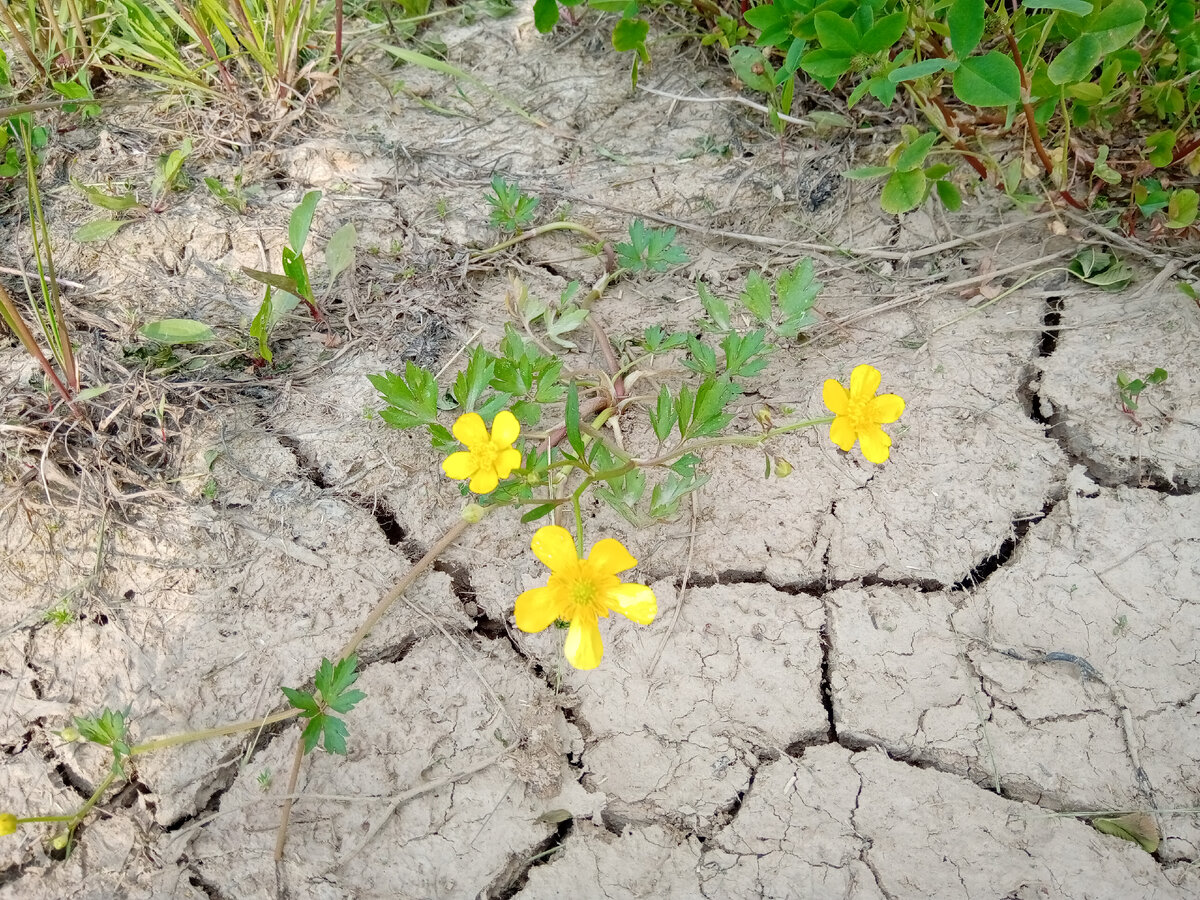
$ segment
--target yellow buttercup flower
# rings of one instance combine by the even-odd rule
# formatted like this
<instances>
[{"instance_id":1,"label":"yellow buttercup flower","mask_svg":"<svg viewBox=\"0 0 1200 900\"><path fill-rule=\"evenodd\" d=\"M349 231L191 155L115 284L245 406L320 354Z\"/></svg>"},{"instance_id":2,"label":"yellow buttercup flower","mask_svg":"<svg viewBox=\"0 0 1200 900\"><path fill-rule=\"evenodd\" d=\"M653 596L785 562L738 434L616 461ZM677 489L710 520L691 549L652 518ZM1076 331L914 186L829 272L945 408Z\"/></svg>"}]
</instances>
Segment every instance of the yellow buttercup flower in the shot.
<instances>
[{"instance_id":1,"label":"yellow buttercup flower","mask_svg":"<svg viewBox=\"0 0 1200 900\"><path fill-rule=\"evenodd\" d=\"M825 382L823 392L824 404L836 415L830 430L830 439L843 450L849 451L857 440L865 458L874 463L883 463L889 458L892 441L880 426L897 420L904 411L905 401L895 394L875 395L882 382L881 372L869 365L859 365L852 371L849 392L838 381L830 379Z\"/></svg>"},{"instance_id":2,"label":"yellow buttercup flower","mask_svg":"<svg viewBox=\"0 0 1200 900\"><path fill-rule=\"evenodd\" d=\"M469 491L483 495L496 489L500 480L507 478L522 462L521 452L511 447L520 434L520 424L512 413L506 410L495 415L490 436L482 418L476 413L467 413L459 418L452 429L455 437L466 446L467 450L453 453L443 461L444 474L453 479L470 479Z\"/></svg>"},{"instance_id":3,"label":"yellow buttercup flower","mask_svg":"<svg viewBox=\"0 0 1200 900\"><path fill-rule=\"evenodd\" d=\"M610 611L617 612L639 624L650 624L658 613L654 593L644 585L622 583L616 574L636 566L637 562L618 540L602 539L593 546L587 559L579 559L571 533L559 526L545 526L536 531L531 544L533 552L551 571L547 586L522 592L516 600L515 619L518 629L527 632L540 632L559 619L570 623L564 649L567 660L577 669L592 669L599 665L603 654L603 645L598 622L598 617L607 617Z\"/></svg>"},{"instance_id":4,"label":"yellow buttercup flower","mask_svg":"<svg viewBox=\"0 0 1200 900\"><path fill-rule=\"evenodd\" d=\"M7 836L16 833L18 826L18 819L13 813L0 813L0 836Z\"/></svg>"}]
</instances>

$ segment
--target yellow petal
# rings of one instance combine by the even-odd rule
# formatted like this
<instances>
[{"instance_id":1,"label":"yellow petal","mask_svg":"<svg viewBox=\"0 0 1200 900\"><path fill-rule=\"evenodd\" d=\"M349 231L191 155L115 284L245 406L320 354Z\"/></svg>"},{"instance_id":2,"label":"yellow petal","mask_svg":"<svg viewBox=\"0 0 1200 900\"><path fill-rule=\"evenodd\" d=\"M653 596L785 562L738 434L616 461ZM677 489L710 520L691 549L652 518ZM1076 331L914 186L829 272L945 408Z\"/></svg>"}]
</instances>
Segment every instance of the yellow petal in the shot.
<instances>
[{"instance_id":1,"label":"yellow petal","mask_svg":"<svg viewBox=\"0 0 1200 900\"><path fill-rule=\"evenodd\" d=\"M452 430L455 437L462 443L470 448L489 441L487 429L481 416L473 412L462 415L455 423Z\"/></svg>"},{"instance_id":2,"label":"yellow petal","mask_svg":"<svg viewBox=\"0 0 1200 900\"><path fill-rule=\"evenodd\" d=\"M518 438L520 431L520 425L517 419L510 411L505 410L498 413L493 421L491 439L495 444L505 447L511 446Z\"/></svg>"},{"instance_id":3,"label":"yellow petal","mask_svg":"<svg viewBox=\"0 0 1200 900\"><path fill-rule=\"evenodd\" d=\"M854 446L857 435L851 420L847 417L839 416L832 422L830 430L830 440L843 450L848 451Z\"/></svg>"},{"instance_id":4,"label":"yellow petal","mask_svg":"<svg viewBox=\"0 0 1200 900\"><path fill-rule=\"evenodd\" d=\"M870 426L859 432L859 444L864 457L870 462L878 464L886 462L890 454L891 438L878 426Z\"/></svg>"},{"instance_id":5,"label":"yellow petal","mask_svg":"<svg viewBox=\"0 0 1200 900\"><path fill-rule=\"evenodd\" d=\"M578 559L574 539L568 531L560 526L542 526L535 534L530 545L537 558L553 572L561 570L569 563L575 563Z\"/></svg>"},{"instance_id":6,"label":"yellow petal","mask_svg":"<svg viewBox=\"0 0 1200 900\"><path fill-rule=\"evenodd\" d=\"M883 394L872 399L868 407L868 416L871 421L881 424L892 423L899 419L905 408L905 401L896 394Z\"/></svg>"},{"instance_id":7,"label":"yellow petal","mask_svg":"<svg viewBox=\"0 0 1200 900\"><path fill-rule=\"evenodd\" d=\"M849 403L849 396L845 388L836 380L830 379L825 381L823 391L823 400L827 408L836 415L843 415L848 411Z\"/></svg>"},{"instance_id":8,"label":"yellow petal","mask_svg":"<svg viewBox=\"0 0 1200 900\"><path fill-rule=\"evenodd\" d=\"M580 613L571 622L564 648L564 654L571 665L578 669L588 670L596 668L602 659L603 645L597 619L594 614Z\"/></svg>"},{"instance_id":9,"label":"yellow petal","mask_svg":"<svg viewBox=\"0 0 1200 900\"><path fill-rule=\"evenodd\" d=\"M540 632L562 616L563 606L557 600L557 593L548 587L540 587L526 591L519 595L515 603L514 614L516 625L522 631L529 633Z\"/></svg>"},{"instance_id":10,"label":"yellow petal","mask_svg":"<svg viewBox=\"0 0 1200 900\"><path fill-rule=\"evenodd\" d=\"M637 562L621 543L615 539L608 538L598 541L592 548L587 560L599 575L613 575L636 566Z\"/></svg>"},{"instance_id":11,"label":"yellow petal","mask_svg":"<svg viewBox=\"0 0 1200 900\"><path fill-rule=\"evenodd\" d=\"M867 399L873 396L881 385L882 377L879 371L872 366L863 364L856 367L852 372L851 377L850 396L855 399Z\"/></svg>"},{"instance_id":12,"label":"yellow petal","mask_svg":"<svg viewBox=\"0 0 1200 900\"><path fill-rule=\"evenodd\" d=\"M498 477L502 479L509 477L513 469L520 467L522 463L522 459L520 451L510 448L500 452L497 456L495 466Z\"/></svg>"},{"instance_id":13,"label":"yellow petal","mask_svg":"<svg viewBox=\"0 0 1200 900\"><path fill-rule=\"evenodd\" d=\"M609 607L614 611L619 612L638 624L647 625L653 622L657 614L657 604L655 596L649 587L638 584L621 584L608 592Z\"/></svg>"},{"instance_id":14,"label":"yellow petal","mask_svg":"<svg viewBox=\"0 0 1200 900\"><path fill-rule=\"evenodd\" d=\"M471 492L479 494L485 494L495 490L498 485L498 479L494 468L489 468L478 470L471 479L468 486Z\"/></svg>"},{"instance_id":15,"label":"yellow petal","mask_svg":"<svg viewBox=\"0 0 1200 900\"><path fill-rule=\"evenodd\" d=\"M460 451L453 453L444 460L442 466L444 473L450 478L460 480L470 478L474 475L477 469L477 464L472 453Z\"/></svg>"}]
</instances>

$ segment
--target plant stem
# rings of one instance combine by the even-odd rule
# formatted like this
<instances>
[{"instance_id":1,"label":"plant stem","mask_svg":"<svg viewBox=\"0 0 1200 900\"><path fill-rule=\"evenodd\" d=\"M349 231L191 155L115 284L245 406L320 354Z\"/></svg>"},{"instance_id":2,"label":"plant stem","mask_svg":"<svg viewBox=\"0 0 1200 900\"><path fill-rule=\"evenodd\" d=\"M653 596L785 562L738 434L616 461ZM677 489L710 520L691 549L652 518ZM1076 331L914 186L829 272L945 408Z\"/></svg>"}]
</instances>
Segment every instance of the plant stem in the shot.
<instances>
[{"instance_id":1,"label":"plant stem","mask_svg":"<svg viewBox=\"0 0 1200 900\"><path fill-rule=\"evenodd\" d=\"M560 221L542 225L486 249L470 253L471 259L479 259L506 249L519 243L550 232L561 230L577 231L598 243L604 241L601 236L586 226L570 221Z\"/></svg>"},{"instance_id":2,"label":"plant stem","mask_svg":"<svg viewBox=\"0 0 1200 900\"><path fill-rule=\"evenodd\" d=\"M188 743L225 736L256 729L286 721L298 715L300 710L292 708L261 717L233 723L156 738L134 746L130 750L130 757Z\"/></svg>"},{"instance_id":3,"label":"plant stem","mask_svg":"<svg viewBox=\"0 0 1200 900\"><path fill-rule=\"evenodd\" d=\"M304 742L302 738L297 740L296 748L286 790L286 798L283 805L274 854L275 862L281 861L286 843L287 831L291 812L295 799L295 790L304 755Z\"/></svg>"},{"instance_id":4,"label":"plant stem","mask_svg":"<svg viewBox=\"0 0 1200 900\"><path fill-rule=\"evenodd\" d=\"M39 347L31 331L19 313L11 296L4 287L0 284L0 317L17 336L26 350L40 366L76 417L82 421L85 417L81 408L77 406L71 394Z\"/></svg>"}]
</instances>

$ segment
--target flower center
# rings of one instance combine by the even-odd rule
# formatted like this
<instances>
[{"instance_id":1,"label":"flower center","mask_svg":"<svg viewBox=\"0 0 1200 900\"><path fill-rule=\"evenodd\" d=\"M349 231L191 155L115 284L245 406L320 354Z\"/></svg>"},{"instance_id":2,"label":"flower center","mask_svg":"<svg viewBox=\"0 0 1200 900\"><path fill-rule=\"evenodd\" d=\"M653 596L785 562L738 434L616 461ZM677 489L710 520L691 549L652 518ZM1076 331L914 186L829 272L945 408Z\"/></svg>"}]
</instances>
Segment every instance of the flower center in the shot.
<instances>
[{"instance_id":1,"label":"flower center","mask_svg":"<svg viewBox=\"0 0 1200 900\"><path fill-rule=\"evenodd\" d=\"M597 588L594 582L587 578L580 578L571 585L570 592L570 597L573 603L580 607L590 607L595 605L597 597Z\"/></svg>"},{"instance_id":2,"label":"flower center","mask_svg":"<svg viewBox=\"0 0 1200 900\"><path fill-rule=\"evenodd\" d=\"M869 414L869 406L872 398L857 398L851 397L846 414L855 430L859 430L864 426L872 424Z\"/></svg>"},{"instance_id":3,"label":"flower center","mask_svg":"<svg viewBox=\"0 0 1200 900\"><path fill-rule=\"evenodd\" d=\"M478 444L470 449L471 454L478 468L484 470L495 468L495 464L498 454L497 449L491 441Z\"/></svg>"}]
</instances>

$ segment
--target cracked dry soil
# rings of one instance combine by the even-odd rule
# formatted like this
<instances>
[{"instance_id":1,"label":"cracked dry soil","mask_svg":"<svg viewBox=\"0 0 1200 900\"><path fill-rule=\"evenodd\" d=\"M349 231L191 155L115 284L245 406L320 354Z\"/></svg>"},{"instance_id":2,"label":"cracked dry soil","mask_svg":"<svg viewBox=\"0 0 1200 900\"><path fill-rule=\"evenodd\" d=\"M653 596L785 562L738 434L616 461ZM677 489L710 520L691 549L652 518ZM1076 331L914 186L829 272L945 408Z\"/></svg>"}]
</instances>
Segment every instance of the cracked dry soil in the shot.
<instances>
[{"instance_id":1,"label":"cracked dry soil","mask_svg":"<svg viewBox=\"0 0 1200 900\"><path fill-rule=\"evenodd\" d=\"M870 361L908 402L889 464L875 468L811 432L778 441L795 474L765 481L758 456L715 452L694 516L635 534L603 508L589 509L591 536L621 535L661 601L652 627L608 623L604 665L590 674L565 668L558 634L522 635L511 626L512 598L543 577L527 549L530 529L502 513L466 535L367 640L348 761L317 753L306 762L284 862L273 864L274 832L297 729L290 725L145 755L129 785L104 799L69 860L51 860L35 827L0 842L0 895L17 897L344 898L1187 898L1200 894L1200 829L1188 809L1200 806L1200 518L1198 445L1200 310L1146 271L1129 291L1107 295L1052 276L981 310L941 285L1050 254L1070 255L1086 233L1052 234L1044 218L1024 221L982 193L963 215L910 214L897 225L835 174L873 153L862 140L795 134L783 146L740 108L630 94L624 64L589 25L540 39L527 15L444 28L449 57L552 125L541 129L436 76L365 59L350 69L340 95L302 130L240 160L263 190L244 219L191 192L159 217L126 227L102 251L65 240L81 205L66 189L48 192L64 277L92 279L77 305L90 355L120 354L145 320L186 315L235 331L254 313L259 294L237 271L278 256L290 208L308 188L326 191L314 228L323 236L354 220L363 250L356 271L327 302L339 346L328 348L299 317L279 330L280 371L236 378L207 372L164 388L181 410L164 431L171 453L156 492L103 522L86 512L71 472L5 486L0 797L6 810L47 812L76 808L108 766L105 756L54 736L72 715L127 706L139 738L260 716L277 705L279 684L299 685L455 517L461 501L422 440L362 418L374 400L365 376L415 360L438 369L471 334L498 340L509 272L549 297L598 263L555 236L470 267L465 252L491 243L481 192L495 170L605 234L621 234L633 214L682 221L689 267L626 283L595 310L618 341L652 321L679 328L699 314L694 278L734 295L750 270L791 262L797 240L855 248L846 258L815 251L825 326L807 343L784 345L747 399L735 427L751 429L753 404L820 415L820 384ZM137 171L153 158L132 120L74 133L65 169L85 182ZM721 70L690 50L642 75L677 93L729 94ZM1154 855L1061 812L1151 810L1164 839ZM1115 371L1169 370L1132 421L1116 405ZM29 362L13 346L0 350L8 404L29 381ZM56 629L42 615L64 591L76 599L79 621ZM225 176L239 163L210 149L195 166ZM202 498L210 449L218 497ZM678 593L693 533L691 588ZM26 446L15 462L36 469L39 448ZM458 113L448 118L412 99L420 95ZM2 221L6 241L21 241L18 222Z\"/></svg>"}]
</instances>

